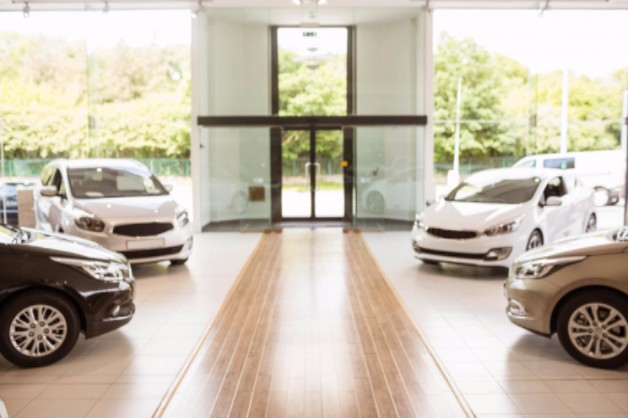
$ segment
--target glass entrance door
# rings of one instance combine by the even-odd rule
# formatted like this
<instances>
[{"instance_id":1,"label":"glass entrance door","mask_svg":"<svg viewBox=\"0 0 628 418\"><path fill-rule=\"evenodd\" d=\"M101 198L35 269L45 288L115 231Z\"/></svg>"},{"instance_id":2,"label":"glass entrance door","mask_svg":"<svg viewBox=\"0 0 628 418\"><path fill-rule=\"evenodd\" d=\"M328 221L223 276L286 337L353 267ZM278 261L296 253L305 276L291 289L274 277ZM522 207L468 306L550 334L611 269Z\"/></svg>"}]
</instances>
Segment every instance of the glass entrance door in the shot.
<instances>
[{"instance_id":1,"label":"glass entrance door","mask_svg":"<svg viewBox=\"0 0 628 418\"><path fill-rule=\"evenodd\" d=\"M343 150L343 135L341 130L284 130L282 136L282 218L287 220L294 219L339 219L343 217L345 208L344 195Z\"/></svg>"}]
</instances>

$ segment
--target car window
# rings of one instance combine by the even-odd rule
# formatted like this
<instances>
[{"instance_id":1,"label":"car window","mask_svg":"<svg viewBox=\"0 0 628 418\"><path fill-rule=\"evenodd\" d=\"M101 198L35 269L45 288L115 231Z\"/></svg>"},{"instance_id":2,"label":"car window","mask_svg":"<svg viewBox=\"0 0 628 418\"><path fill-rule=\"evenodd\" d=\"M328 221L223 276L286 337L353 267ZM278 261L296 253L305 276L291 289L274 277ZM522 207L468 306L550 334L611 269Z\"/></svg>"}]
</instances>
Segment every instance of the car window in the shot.
<instances>
[{"instance_id":1,"label":"car window","mask_svg":"<svg viewBox=\"0 0 628 418\"><path fill-rule=\"evenodd\" d=\"M514 165L515 168L535 168L536 166L536 161L537 160L533 159L526 160L525 159L519 162Z\"/></svg>"},{"instance_id":2,"label":"car window","mask_svg":"<svg viewBox=\"0 0 628 418\"><path fill-rule=\"evenodd\" d=\"M14 238L15 234L15 232L9 229L4 226L0 225L0 244L7 244L12 242Z\"/></svg>"},{"instance_id":3,"label":"car window","mask_svg":"<svg viewBox=\"0 0 628 418\"><path fill-rule=\"evenodd\" d=\"M60 170L56 169L50 181L49 185L53 186L58 190L56 191L60 191L62 183L62 176Z\"/></svg>"},{"instance_id":4,"label":"car window","mask_svg":"<svg viewBox=\"0 0 628 418\"><path fill-rule=\"evenodd\" d=\"M497 179L491 182L486 182L482 183L470 177L467 181L462 183L453 190L445 199L451 201L471 202L480 203L493 203L516 204L522 203L531 200L540 183L540 179L536 177L516 179Z\"/></svg>"},{"instance_id":5,"label":"car window","mask_svg":"<svg viewBox=\"0 0 628 418\"><path fill-rule=\"evenodd\" d=\"M136 196L144 196L167 195L168 193L155 176L143 170L136 170L129 168L119 169L100 167L73 169L68 170L69 186L73 196L77 198L102 198Z\"/></svg>"},{"instance_id":6,"label":"car window","mask_svg":"<svg viewBox=\"0 0 628 418\"><path fill-rule=\"evenodd\" d=\"M49 181L50 181L53 170L53 167L45 167L42 173L40 180L42 185L44 186L48 185Z\"/></svg>"},{"instance_id":7,"label":"car window","mask_svg":"<svg viewBox=\"0 0 628 418\"><path fill-rule=\"evenodd\" d=\"M566 169L573 169L575 166L575 157L561 157L559 158L548 158L543 161L543 165L545 168Z\"/></svg>"},{"instance_id":8,"label":"car window","mask_svg":"<svg viewBox=\"0 0 628 418\"><path fill-rule=\"evenodd\" d=\"M555 177L549 181L544 191L544 198L546 199L551 196L560 197L566 194L566 190L565 186L561 177Z\"/></svg>"}]
</instances>

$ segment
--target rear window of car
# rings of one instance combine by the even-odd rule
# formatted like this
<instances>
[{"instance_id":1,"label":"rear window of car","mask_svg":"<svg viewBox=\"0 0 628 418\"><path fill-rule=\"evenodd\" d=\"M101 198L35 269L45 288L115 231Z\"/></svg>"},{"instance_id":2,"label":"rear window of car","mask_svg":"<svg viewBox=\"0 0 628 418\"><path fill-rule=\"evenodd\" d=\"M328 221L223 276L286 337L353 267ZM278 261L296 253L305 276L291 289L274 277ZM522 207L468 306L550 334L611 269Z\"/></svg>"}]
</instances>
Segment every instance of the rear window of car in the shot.
<instances>
[{"instance_id":1,"label":"rear window of car","mask_svg":"<svg viewBox=\"0 0 628 418\"><path fill-rule=\"evenodd\" d=\"M573 169L575 166L575 157L562 157L560 158L548 158L543 161L543 165L545 168L562 169Z\"/></svg>"}]
</instances>

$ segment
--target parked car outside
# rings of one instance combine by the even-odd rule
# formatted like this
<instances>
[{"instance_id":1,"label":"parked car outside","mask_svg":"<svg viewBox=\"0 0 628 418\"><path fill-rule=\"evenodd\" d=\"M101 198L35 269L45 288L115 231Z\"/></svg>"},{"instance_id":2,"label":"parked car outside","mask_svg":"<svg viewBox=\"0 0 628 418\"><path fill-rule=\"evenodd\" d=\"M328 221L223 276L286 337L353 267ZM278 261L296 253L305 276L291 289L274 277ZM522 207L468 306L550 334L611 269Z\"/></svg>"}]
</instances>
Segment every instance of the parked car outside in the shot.
<instances>
[{"instance_id":1,"label":"parked car outside","mask_svg":"<svg viewBox=\"0 0 628 418\"><path fill-rule=\"evenodd\" d=\"M482 266L510 267L515 258L526 251L571 235L596 230L597 221L591 190L584 187L576 177L559 170L514 169L507 168L484 171L474 174L454 188L447 196L418 215L412 230L412 246L416 257L428 264L444 262Z\"/></svg>"},{"instance_id":2,"label":"parked car outside","mask_svg":"<svg viewBox=\"0 0 628 418\"><path fill-rule=\"evenodd\" d=\"M580 179L585 186L594 189L594 202L596 206L615 205L624 194L626 159L625 151L619 150L605 150L601 151L590 151L532 155L525 157L515 163L513 168L553 168L573 171Z\"/></svg>"},{"instance_id":3,"label":"parked car outside","mask_svg":"<svg viewBox=\"0 0 628 418\"><path fill-rule=\"evenodd\" d=\"M129 263L124 257L89 241L67 235L55 234L31 229L0 225L0 310L0 353L9 361L21 367L34 367L48 365L65 357L72 349L80 332L89 338L111 331L129 322L134 314L134 280Z\"/></svg>"},{"instance_id":4,"label":"parked car outside","mask_svg":"<svg viewBox=\"0 0 628 418\"><path fill-rule=\"evenodd\" d=\"M0 183L0 223L4 223L5 217L5 211L6 213L6 223L11 225L18 226L18 216L17 193L18 190L31 188L36 184L28 182L20 182L12 181L10 182Z\"/></svg>"},{"instance_id":5,"label":"parked car outside","mask_svg":"<svg viewBox=\"0 0 628 418\"><path fill-rule=\"evenodd\" d=\"M562 240L552 245L530 251L516 260L511 269L505 287L505 295L508 301L507 314L511 322L536 333L547 336L557 333L561 344L572 357L586 365L605 368L613 368L628 363L628 263L628 228L606 231Z\"/></svg>"},{"instance_id":6,"label":"parked car outside","mask_svg":"<svg viewBox=\"0 0 628 418\"><path fill-rule=\"evenodd\" d=\"M45 230L69 234L94 241L111 250L123 253L132 264L163 261L167 260L176 265L185 263L191 253L193 244L192 229L187 211L174 200L167 190L146 166L135 160L119 159L83 159L79 160L55 160L44 167L41 178L41 187L35 189L35 206L37 227Z\"/></svg>"}]
</instances>

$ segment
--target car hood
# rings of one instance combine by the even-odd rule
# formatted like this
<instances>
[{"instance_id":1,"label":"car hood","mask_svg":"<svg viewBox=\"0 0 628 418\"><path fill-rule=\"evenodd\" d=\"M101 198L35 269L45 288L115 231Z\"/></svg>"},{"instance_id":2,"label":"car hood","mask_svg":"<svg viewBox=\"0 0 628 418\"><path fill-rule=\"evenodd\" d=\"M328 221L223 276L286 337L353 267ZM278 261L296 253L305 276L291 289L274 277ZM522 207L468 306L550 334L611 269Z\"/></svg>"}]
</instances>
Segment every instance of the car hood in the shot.
<instances>
[{"instance_id":1,"label":"car hood","mask_svg":"<svg viewBox=\"0 0 628 418\"><path fill-rule=\"evenodd\" d=\"M600 231L578 236L568 238L557 241L551 245L543 246L525 253L517 259L517 262L524 262L544 258L550 258L574 256L588 256L621 253L628 249L628 242L618 242L613 239L617 230Z\"/></svg>"},{"instance_id":2,"label":"car hood","mask_svg":"<svg viewBox=\"0 0 628 418\"><path fill-rule=\"evenodd\" d=\"M507 204L464 202L457 202L442 200L437 203L427 208L423 215L423 221L429 228L437 228L463 230L472 230L476 231L485 229L502 223L511 221L526 213L523 204Z\"/></svg>"},{"instance_id":3,"label":"car hood","mask_svg":"<svg viewBox=\"0 0 628 418\"><path fill-rule=\"evenodd\" d=\"M18 244L11 244L11 250L20 255L45 256L56 256L105 261L126 262L126 259L121 255L115 252L108 250L93 242L73 236L62 234L51 233L33 229L21 228L29 233L30 237L26 242Z\"/></svg>"},{"instance_id":4,"label":"car hood","mask_svg":"<svg viewBox=\"0 0 628 418\"><path fill-rule=\"evenodd\" d=\"M76 206L93 214L100 219L107 221L131 221L139 219L146 222L162 220L167 220L171 221L175 216L177 204L170 195L165 195L161 196L122 197L114 198L92 199L76 199Z\"/></svg>"}]
</instances>

